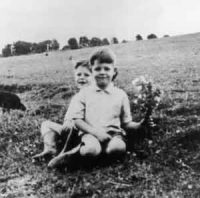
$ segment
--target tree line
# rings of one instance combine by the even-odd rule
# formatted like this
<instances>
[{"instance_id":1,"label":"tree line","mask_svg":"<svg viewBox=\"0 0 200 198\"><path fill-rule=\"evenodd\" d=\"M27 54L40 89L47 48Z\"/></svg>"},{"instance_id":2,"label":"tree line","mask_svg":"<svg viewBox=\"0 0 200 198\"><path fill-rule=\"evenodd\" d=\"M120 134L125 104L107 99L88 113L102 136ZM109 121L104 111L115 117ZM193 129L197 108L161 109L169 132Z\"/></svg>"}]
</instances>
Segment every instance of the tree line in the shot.
<instances>
[{"instance_id":1,"label":"tree line","mask_svg":"<svg viewBox=\"0 0 200 198\"><path fill-rule=\"evenodd\" d=\"M97 37L93 37L90 39L86 36L81 36L78 41L75 37L69 39L68 41L68 45L65 45L62 49L62 50L71 49L78 49L88 47L103 46L113 44L118 44L119 42L117 38L115 37L112 38L110 42L107 38L105 38L101 39Z\"/></svg>"},{"instance_id":2,"label":"tree line","mask_svg":"<svg viewBox=\"0 0 200 198\"><path fill-rule=\"evenodd\" d=\"M55 39L51 40L46 40L38 43L34 43L23 41L19 41L15 42L12 44L7 44L2 50L2 56L5 57L16 55L21 55L33 53L42 53L51 50L58 50L60 46L57 40Z\"/></svg>"},{"instance_id":3,"label":"tree line","mask_svg":"<svg viewBox=\"0 0 200 198\"><path fill-rule=\"evenodd\" d=\"M12 44L7 44L2 50L2 56L5 57L17 55L20 55L34 53L41 53L48 52L54 50L58 50L60 49L60 45L56 39L52 39L54 40L46 40L38 43L34 43L23 41L19 41L15 42ZM103 46L113 44L118 44L119 42L117 38L118 37L113 37L110 41L106 38L101 39L97 37L93 37L90 39L86 36L81 36L78 41L75 37L68 39L68 44L64 46L63 46L61 50L74 49L79 49L88 47ZM155 39L158 37L154 34L149 34L146 39ZM143 37L139 34L137 35L136 36L136 41L144 40L143 39ZM129 41L123 40L122 39L122 43L125 43ZM169 37L169 35L164 35L164 37Z\"/></svg>"}]
</instances>

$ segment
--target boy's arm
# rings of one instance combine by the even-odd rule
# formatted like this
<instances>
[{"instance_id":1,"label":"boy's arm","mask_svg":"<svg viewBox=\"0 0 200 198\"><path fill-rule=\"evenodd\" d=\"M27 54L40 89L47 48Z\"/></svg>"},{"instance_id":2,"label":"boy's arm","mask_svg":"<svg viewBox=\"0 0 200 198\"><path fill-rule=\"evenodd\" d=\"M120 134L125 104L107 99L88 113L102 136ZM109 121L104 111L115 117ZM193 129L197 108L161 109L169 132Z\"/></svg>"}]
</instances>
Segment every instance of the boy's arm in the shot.
<instances>
[{"instance_id":1,"label":"boy's arm","mask_svg":"<svg viewBox=\"0 0 200 198\"><path fill-rule=\"evenodd\" d=\"M129 130L127 131L135 130L139 130L137 129L141 128L142 124L142 121L138 122L135 122L131 121L127 123L124 123L123 126L124 130Z\"/></svg>"},{"instance_id":2,"label":"boy's arm","mask_svg":"<svg viewBox=\"0 0 200 198\"><path fill-rule=\"evenodd\" d=\"M141 122L136 122L132 121L131 111L130 108L130 104L127 94L124 94L123 100L122 103L122 110L121 114L122 128L123 126L124 130L133 131L140 129L142 126L143 120L139 121Z\"/></svg>"},{"instance_id":3,"label":"boy's arm","mask_svg":"<svg viewBox=\"0 0 200 198\"><path fill-rule=\"evenodd\" d=\"M73 111L74 107L75 103L74 105L76 99L76 95L74 96L73 96L68 106L68 108L66 114L65 114L63 123L61 129L61 133L64 132L65 132L72 129L73 127L74 129L74 123L73 118L72 114L73 116Z\"/></svg>"},{"instance_id":4,"label":"boy's arm","mask_svg":"<svg viewBox=\"0 0 200 198\"><path fill-rule=\"evenodd\" d=\"M64 132L66 132L73 129L74 127L74 121L72 120L65 120L61 128L61 133Z\"/></svg>"},{"instance_id":5,"label":"boy's arm","mask_svg":"<svg viewBox=\"0 0 200 198\"><path fill-rule=\"evenodd\" d=\"M107 141L112 138L111 137L111 136L105 132L108 132L102 128L101 129L99 128L93 127L84 121L85 120L80 119L76 119L75 122L75 126L81 131L85 133L91 134L92 135L96 137L97 137L98 140L102 142Z\"/></svg>"},{"instance_id":6,"label":"boy's arm","mask_svg":"<svg viewBox=\"0 0 200 198\"><path fill-rule=\"evenodd\" d=\"M129 129L133 128L134 129L138 127L138 123L132 121L132 117L130 107L130 103L127 95L124 91L123 101L122 99L122 105L120 119L121 117L121 123L123 127L125 130L131 128Z\"/></svg>"},{"instance_id":7,"label":"boy's arm","mask_svg":"<svg viewBox=\"0 0 200 198\"><path fill-rule=\"evenodd\" d=\"M70 121L68 120L73 120L73 112L76 106L77 98L77 94L73 96L68 106L68 108L64 117L64 121L63 124L66 122Z\"/></svg>"}]
</instances>

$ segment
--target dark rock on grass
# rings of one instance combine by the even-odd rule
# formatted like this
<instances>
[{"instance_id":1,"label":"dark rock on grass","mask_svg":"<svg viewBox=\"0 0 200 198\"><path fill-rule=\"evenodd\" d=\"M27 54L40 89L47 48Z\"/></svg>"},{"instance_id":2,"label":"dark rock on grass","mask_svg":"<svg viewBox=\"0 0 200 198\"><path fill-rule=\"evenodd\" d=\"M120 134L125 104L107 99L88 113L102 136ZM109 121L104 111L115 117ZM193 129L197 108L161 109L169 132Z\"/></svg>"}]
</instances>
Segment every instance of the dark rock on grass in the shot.
<instances>
[{"instance_id":1,"label":"dark rock on grass","mask_svg":"<svg viewBox=\"0 0 200 198\"><path fill-rule=\"evenodd\" d=\"M3 109L3 111L10 111L10 109L18 109L24 111L26 110L26 106L25 108L24 104L22 104L20 99L16 94L9 92L7 92L3 91L5 92L0 92L0 107L4 108Z\"/></svg>"}]
</instances>

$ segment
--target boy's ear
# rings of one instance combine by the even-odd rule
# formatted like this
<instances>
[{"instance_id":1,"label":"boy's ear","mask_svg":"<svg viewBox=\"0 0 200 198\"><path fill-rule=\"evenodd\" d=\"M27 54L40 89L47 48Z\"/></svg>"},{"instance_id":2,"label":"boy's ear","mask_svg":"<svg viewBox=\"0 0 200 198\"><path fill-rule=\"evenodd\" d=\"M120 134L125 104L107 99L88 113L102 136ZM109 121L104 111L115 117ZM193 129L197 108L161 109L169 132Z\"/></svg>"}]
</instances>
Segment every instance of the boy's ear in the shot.
<instances>
[{"instance_id":1,"label":"boy's ear","mask_svg":"<svg viewBox=\"0 0 200 198\"><path fill-rule=\"evenodd\" d=\"M113 79L111 80L115 80L116 76L117 78L118 72L118 70L115 66L114 71Z\"/></svg>"}]
</instances>

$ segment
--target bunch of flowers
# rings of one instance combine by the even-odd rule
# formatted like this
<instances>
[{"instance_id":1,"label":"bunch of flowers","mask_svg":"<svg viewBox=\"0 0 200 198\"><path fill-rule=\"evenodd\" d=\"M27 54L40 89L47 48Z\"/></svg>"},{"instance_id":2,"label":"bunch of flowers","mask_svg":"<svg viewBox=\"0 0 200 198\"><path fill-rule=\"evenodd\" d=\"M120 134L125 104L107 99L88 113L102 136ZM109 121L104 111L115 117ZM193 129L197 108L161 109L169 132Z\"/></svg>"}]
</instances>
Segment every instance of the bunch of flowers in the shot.
<instances>
[{"instance_id":1,"label":"bunch of flowers","mask_svg":"<svg viewBox=\"0 0 200 198\"><path fill-rule=\"evenodd\" d=\"M133 93L134 93L133 98L133 104L139 108L141 112L145 113L145 117L147 120L150 116L151 118L152 113L159 104L161 99L161 93L160 89L154 87L152 83L152 81L148 80L144 76L140 76L142 77L137 78L132 81Z\"/></svg>"}]
</instances>

